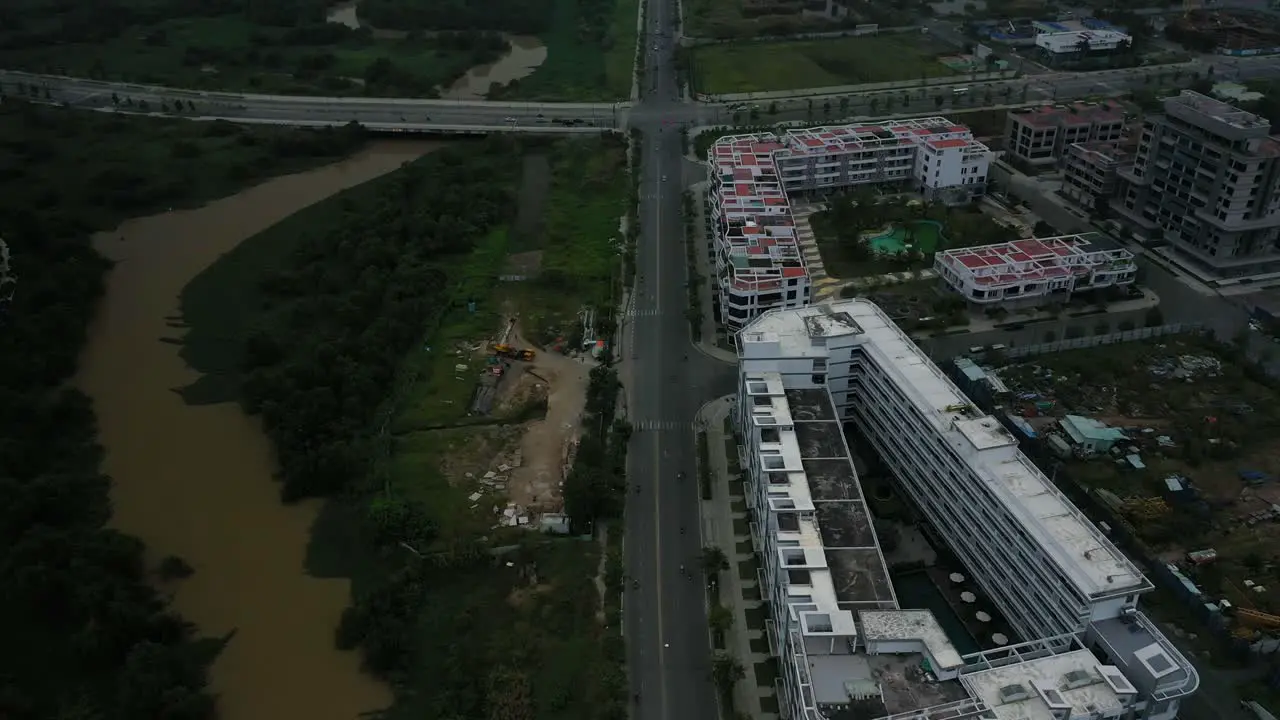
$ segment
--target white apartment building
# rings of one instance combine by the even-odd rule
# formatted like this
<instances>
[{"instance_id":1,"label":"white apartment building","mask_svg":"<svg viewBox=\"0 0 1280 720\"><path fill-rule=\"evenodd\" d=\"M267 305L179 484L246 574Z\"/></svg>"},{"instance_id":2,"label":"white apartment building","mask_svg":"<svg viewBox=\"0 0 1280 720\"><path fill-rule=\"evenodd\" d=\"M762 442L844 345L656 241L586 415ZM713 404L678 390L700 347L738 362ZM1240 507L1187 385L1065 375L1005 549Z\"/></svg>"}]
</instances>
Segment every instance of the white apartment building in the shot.
<instances>
[{"instance_id":1,"label":"white apartment building","mask_svg":"<svg viewBox=\"0 0 1280 720\"><path fill-rule=\"evenodd\" d=\"M739 334L739 393L735 420L743 437L752 540L763 557L760 581L773 613L766 626L772 651L780 658L779 701L783 717L806 720L892 718L896 720L1172 720L1180 701L1199 687L1197 671L1137 608L1138 597L1153 586L1019 451L1015 440L993 417L983 415L877 306L863 299L824 305L766 312ZM896 475L899 485L1022 639L1019 644L962 656L929 610L899 608L841 423L853 422Z\"/></svg>"},{"instance_id":2,"label":"white apartment building","mask_svg":"<svg viewBox=\"0 0 1280 720\"><path fill-rule=\"evenodd\" d=\"M1076 235L1021 240L998 244L942 251L934 255L934 271L954 290L972 304L988 307L1009 307L1053 301L1065 301L1074 292L1131 284L1136 279L1137 266L1132 253L1120 248L1100 248L1085 235Z\"/></svg>"},{"instance_id":3,"label":"white apartment building","mask_svg":"<svg viewBox=\"0 0 1280 720\"><path fill-rule=\"evenodd\" d=\"M789 197L797 193L815 195L863 184L898 185L904 190L918 192L927 199L950 203L967 202L984 191L991 157L989 148L973 139L970 130L941 117L794 130L782 134L762 133L723 137L712 146L708 154L709 180L708 213L714 235L715 286L723 323L734 331L761 313L771 309L802 307L810 302L811 280L798 243Z\"/></svg>"}]
</instances>

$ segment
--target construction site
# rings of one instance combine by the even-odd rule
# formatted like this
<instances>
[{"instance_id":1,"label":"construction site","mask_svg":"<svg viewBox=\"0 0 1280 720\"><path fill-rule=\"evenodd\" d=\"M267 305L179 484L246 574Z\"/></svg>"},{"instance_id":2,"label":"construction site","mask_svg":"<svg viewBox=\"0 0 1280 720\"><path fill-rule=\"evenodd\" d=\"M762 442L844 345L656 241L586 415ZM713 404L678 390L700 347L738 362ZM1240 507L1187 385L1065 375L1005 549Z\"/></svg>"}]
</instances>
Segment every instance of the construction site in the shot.
<instances>
[{"instance_id":1,"label":"construction site","mask_svg":"<svg viewBox=\"0 0 1280 720\"><path fill-rule=\"evenodd\" d=\"M1192 3L1180 18L1170 21L1170 37L1187 46L1198 45L1198 49L1230 55L1244 56L1280 53L1280 23L1275 16L1257 11L1231 9L1214 10L1198 8L1198 3Z\"/></svg>"},{"instance_id":2,"label":"construction site","mask_svg":"<svg viewBox=\"0 0 1280 720\"><path fill-rule=\"evenodd\" d=\"M568 532L568 519L563 516L562 487L575 458L590 372L606 348L595 336L594 311L581 311L581 339L559 338L548 347L536 347L522 335L518 317L506 317L493 335L481 341L459 341L445 349L452 377L435 377L397 419L397 461L403 472L403 484L413 492L431 496L431 504L453 521L479 530L485 527L524 527L556 533ZM432 480L445 482L459 502L442 504L441 487Z\"/></svg>"},{"instance_id":3,"label":"construction site","mask_svg":"<svg viewBox=\"0 0 1280 720\"><path fill-rule=\"evenodd\" d=\"M1280 406L1272 382L1241 364L1231 351L1197 335L1176 335L1010 361L992 354L957 359L953 375L964 391L994 412L1058 482L1077 485L1103 513L1098 525L1115 539L1141 551L1153 579L1181 598L1196 615L1253 653L1270 654L1280 650Z\"/></svg>"}]
</instances>

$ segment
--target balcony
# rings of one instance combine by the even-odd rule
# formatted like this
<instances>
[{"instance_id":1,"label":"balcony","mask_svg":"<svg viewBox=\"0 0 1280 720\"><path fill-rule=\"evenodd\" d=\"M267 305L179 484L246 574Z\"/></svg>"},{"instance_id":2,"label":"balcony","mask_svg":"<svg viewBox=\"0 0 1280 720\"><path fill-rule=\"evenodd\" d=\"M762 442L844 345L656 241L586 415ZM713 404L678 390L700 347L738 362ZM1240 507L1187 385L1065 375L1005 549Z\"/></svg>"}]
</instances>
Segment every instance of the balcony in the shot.
<instances>
[{"instance_id":1,"label":"balcony","mask_svg":"<svg viewBox=\"0 0 1280 720\"><path fill-rule=\"evenodd\" d=\"M749 522L751 544L753 549L757 553L762 552L762 537L758 523L754 521Z\"/></svg>"}]
</instances>

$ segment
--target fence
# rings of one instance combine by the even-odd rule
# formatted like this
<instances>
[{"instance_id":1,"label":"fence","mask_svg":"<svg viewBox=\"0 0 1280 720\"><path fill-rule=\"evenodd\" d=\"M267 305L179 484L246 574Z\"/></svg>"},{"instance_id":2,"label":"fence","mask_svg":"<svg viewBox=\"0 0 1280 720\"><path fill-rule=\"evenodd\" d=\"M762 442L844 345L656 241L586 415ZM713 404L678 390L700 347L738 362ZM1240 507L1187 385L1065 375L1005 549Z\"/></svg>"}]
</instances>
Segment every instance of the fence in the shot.
<instances>
[{"instance_id":1,"label":"fence","mask_svg":"<svg viewBox=\"0 0 1280 720\"><path fill-rule=\"evenodd\" d=\"M782 42L806 40L836 39L871 35L886 34L920 33L921 28L917 26L880 27L876 25L864 25L853 28L833 31L802 32L785 35L775 35L754 37L750 38L750 42ZM681 38L681 45L688 47L721 44L740 43L744 42L743 38L733 37L726 38L685 36Z\"/></svg>"},{"instance_id":2,"label":"fence","mask_svg":"<svg viewBox=\"0 0 1280 720\"><path fill-rule=\"evenodd\" d=\"M1201 323L1177 323L1153 327L1149 327L1126 331L1095 335L1036 344L1010 347L1003 351L1007 358L1017 358L1100 346L1139 341L1163 336L1204 331Z\"/></svg>"},{"instance_id":3,"label":"fence","mask_svg":"<svg viewBox=\"0 0 1280 720\"><path fill-rule=\"evenodd\" d=\"M696 99L701 102L735 102L751 100L768 100L801 98L813 96L852 94L863 94L872 92L917 91L924 89L957 86L965 86L971 83L989 82L1016 79L1021 75L1018 70L1005 70L1001 71L985 71L920 79L883 82L841 86L821 87L780 91L720 94L696 93Z\"/></svg>"}]
</instances>

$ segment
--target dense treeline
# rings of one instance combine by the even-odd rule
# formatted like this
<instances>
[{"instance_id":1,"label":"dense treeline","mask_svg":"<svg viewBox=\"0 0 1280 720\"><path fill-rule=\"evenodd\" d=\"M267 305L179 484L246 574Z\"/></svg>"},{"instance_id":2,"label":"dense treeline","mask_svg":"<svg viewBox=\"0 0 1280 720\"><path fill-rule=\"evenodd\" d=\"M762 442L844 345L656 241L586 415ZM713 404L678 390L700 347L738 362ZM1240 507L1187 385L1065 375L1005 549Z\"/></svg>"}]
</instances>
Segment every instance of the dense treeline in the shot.
<instances>
[{"instance_id":1,"label":"dense treeline","mask_svg":"<svg viewBox=\"0 0 1280 720\"><path fill-rule=\"evenodd\" d=\"M547 31L551 25L555 0L360 0L359 15L376 27L425 30L463 30L474 29L499 30L522 34L539 34Z\"/></svg>"},{"instance_id":2,"label":"dense treeline","mask_svg":"<svg viewBox=\"0 0 1280 720\"><path fill-rule=\"evenodd\" d=\"M237 15L259 25L290 28L324 24L327 0L145 0L97 0L90 2L75 0L7 0L0 4L0 50L6 49L75 43L96 43L112 39L132 28L154 24L174 18L203 18Z\"/></svg>"},{"instance_id":3,"label":"dense treeline","mask_svg":"<svg viewBox=\"0 0 1280 720\"><path fill-rule=\"evenodd\" d=\"M508 220L515 204L512 187L518 164L510 161L516 148L510 139L494 138L478 146L447 148L399 171L384 183L371 207L354 207L335 224L320 228L303 240L283 271L269 278L264 287L264 315L248 340L244 360L244 401L249 410L260 414L277 451L285 499L335 493L367 472L370 426L375 409L386 399L400 359L423 335L430 320L453 305L467 300L452 294L447 266L492 227Z\"/></svg>"},{"instance_id":4,"label":"dense treeline","mask_svg":"<svg viewBox=\"0 0 1280 720\"><path fill-rule=\"evenodd\" d=\"M193 640L191 627L170 611L151 586L140 541L104 526L110 515L109 480L100 473L95 421L89 400L69 384L107 265L88 243L88 232L111 227L129 215L209 198L282 167L273 154L293 137L316 139L317 147L292 146L312 154L322 145L341 152L351 146L338 135L245 132L235 128L114 117L29 106L10 98L0 105L0 235L10 247L12 271L18 278L11 304L0 311L0 491L0 632L6 640L0 654L0 716L13 720L68 718L103 720L198 720L213 716L214 699L203 690L208 652Z\"/></svg>"},{"instance_id":5,"label":"dense treeline","mask_svg":"<svg viewBox=\"0 0 1280 720\"><path fill-rule=\"evenodd\" d=\"M483 22L459 25L457 32L428 35L413 32L400 39L375 38L371 28L356 29L325 19L327 3L310 0L110 0L92 3L72 3L59 0L21 0L0 4L0 63L32 71L88 76L98 79L167 84L185 87L286 93L371 94L433 97L473 67L497 61L510 47L498 33L485 31Z\"/></svg>"}]
</instances>

